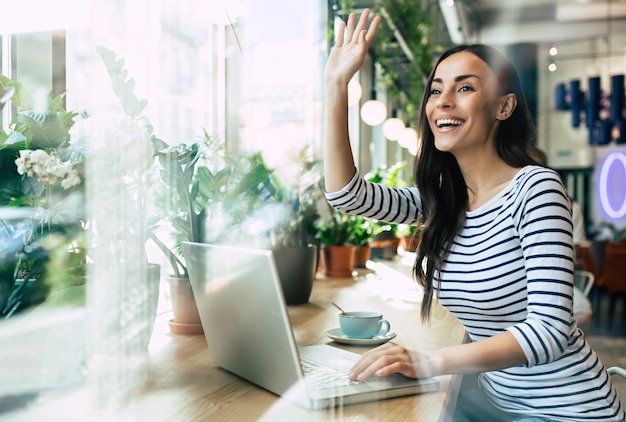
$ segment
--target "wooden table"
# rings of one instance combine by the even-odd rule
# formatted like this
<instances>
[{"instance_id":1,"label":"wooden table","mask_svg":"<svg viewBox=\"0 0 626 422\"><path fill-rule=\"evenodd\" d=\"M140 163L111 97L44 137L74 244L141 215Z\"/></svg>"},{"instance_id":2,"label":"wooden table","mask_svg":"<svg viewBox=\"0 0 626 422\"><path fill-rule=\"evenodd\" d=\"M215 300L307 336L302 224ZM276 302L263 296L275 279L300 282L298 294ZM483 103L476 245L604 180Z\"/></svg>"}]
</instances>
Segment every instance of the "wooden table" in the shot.
<instances>
[{"instance_id":1,"label":"wooden table","mask_svg":"<svg viewBox=\"0 0 626 422\"><path fill-rule=\"evenodd\" d=\"M204 335L175 335L170 333L167 324L170 312L158 316L148 353L147 380L144 387L121 409L105 414L91 410L84 391L70 392L54 399L42 400L41 405L16 415L28 420L39 415L50 416L71 408L71 415L78 420L95 420L138 421L271 421L294 420L298 421L321 420L370 421L395 420L448 421L455 405L461 376L439 376L440 388L437 392L318 411L305 410L213 365ZM335 302L347 310L364 309L381 310L398 335L393 341L404 346L424 351L461 343L464 339L465 332L459 321L435 302L430 326L422 324L419 317L420 291L410 277L410 263L399 259L394 262L374 263L366 270L359 271L359 275L348 279L329 279L317 277L309 304L288 307L297 343L305 345L333 342L324 334L327 330L338 326L337 311L330 303ZM366 348L357 346L341 346L362 353Z\"/></svg>"}]
</instances>

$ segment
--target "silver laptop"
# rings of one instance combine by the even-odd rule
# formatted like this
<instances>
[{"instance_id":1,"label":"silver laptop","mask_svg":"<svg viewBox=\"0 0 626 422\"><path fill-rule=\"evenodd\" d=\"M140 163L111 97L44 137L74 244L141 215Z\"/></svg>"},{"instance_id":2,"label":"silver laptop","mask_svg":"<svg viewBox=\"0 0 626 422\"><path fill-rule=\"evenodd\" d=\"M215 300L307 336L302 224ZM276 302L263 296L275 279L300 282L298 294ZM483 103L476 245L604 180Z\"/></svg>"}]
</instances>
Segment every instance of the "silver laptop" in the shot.
<instances>
[{"instance_id":1,"label":"silver laptop","mask_svg":"<svg viewBox=\"0 0 626 422\"><path fill-rule=\"evenodd\" d=\"M349 381L347 373L361 355L327 344L306 346L296 345L272 252L267 250L184 242L182 246L211 358L216 365L241 377L267 390L309 409L319 409L433 391L439 388L438 380L431 379L414 380L398 374L387 377L372 377L364 382Z\"/></svg>"}]
</instances>

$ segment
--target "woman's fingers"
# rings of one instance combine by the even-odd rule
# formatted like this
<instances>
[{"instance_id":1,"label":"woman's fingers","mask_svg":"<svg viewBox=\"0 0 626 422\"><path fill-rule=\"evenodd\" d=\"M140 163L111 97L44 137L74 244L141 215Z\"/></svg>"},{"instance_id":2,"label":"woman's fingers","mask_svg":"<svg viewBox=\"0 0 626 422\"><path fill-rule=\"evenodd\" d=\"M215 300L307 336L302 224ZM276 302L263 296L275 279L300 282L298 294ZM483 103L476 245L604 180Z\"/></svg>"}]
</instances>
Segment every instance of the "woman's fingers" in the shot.
<instances>
[{"instance_id":1,"label":"woman's fingers","mask_svg":"<svg viewBox=\"0 0 626 422\"><path fill-rule=\"evenodd\" d=\"M365 41L366 41L369 46L373 40L378 27L381 21L381 20L380 16L375 16L372 21L365 35Z\"/></svg>"},{"instance_id":2,"label":"woman's fingers","mask_svg":"<svg viewBox=\"0 0 626 422\"><path fill-rule=\"evenodd\" d=\"M350 80L362 65L368 49L372 42L378 25L380 21L380 17L374 17L369 28L367 28L368 22L369 10L365 10L356 23L356 14L351 13L348 18L347 22L341 22L337 24L335 39L335 45L331 50L325 69L325 78L327 81L334 80L343 83Z\"/></svg>"},{"instance_id":3,"label":"woman's fingers","mask_svg":"<svg viewBox=\"0 0 626 422\"><path fill-rule=\"evenodd\" d=\"M353 43L365 43L369 45L373 39L380 21L380 17L374 17L368 29L367 26L370 13L370 9L365 9L359 18L358 22L355 27L356 14L350 12L347 23L345 27L345 34L344 39L346 44Z\"/></svg>"},{"instance_id":4,"label":"woman's fingers","mask_svg":"<svg viewBox=\"0 0 626 422\"><path fill-rule=\"evenodd\" d=\"M339 47L343 46L346 29L346 25L343 21L338 24L336 29L335 46Z\"/></svg>"},{"instance_id":5,"label":"woman's fingers","mask_svg":"<svg viewBox=\"0 0 626 422\"><path fill-rule=\"evenodd\" d=\"M409 352L404 348L391 344L384 345L366 352L352 369L350 376L353 379L364 380L373 375L385 376L394 373L401 373L406 376L415 377L415 373Z\"/></svg>"},{"instance_id":6,"label":"woman's fingers","mask_svg":"<svg viewBox=\"0 0 626 422\"><path fill-rule=\"evenodd\" d=\"M354 13L350 13L348 17L347 26L346 24L345 31L346 33L345 37L346 43L348 43L352 42L352 40L354 33L355 19L355 15Z\"/></svg>"},{"instance_id":7,"label":"woman's fingers","mask_svg":"<svg viewBox=\"0 0 626 422\"><path fill-rule=\"evenodd\" d=\"M356 40L353 40L358 43L360 41L361 35L364 31L366 27L370 11L369 9L365 9L361 15L355 29L355 33L357 38Z\"/></svg>"}]
</instances>

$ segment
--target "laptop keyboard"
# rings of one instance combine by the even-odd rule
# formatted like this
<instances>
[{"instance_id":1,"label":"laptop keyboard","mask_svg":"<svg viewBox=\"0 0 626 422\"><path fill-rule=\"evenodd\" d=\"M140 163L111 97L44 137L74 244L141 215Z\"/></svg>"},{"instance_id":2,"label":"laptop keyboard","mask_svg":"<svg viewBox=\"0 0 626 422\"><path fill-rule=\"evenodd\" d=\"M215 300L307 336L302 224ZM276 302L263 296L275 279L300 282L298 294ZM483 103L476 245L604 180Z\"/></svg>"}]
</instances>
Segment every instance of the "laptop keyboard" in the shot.
<instances>
[{"instance_id":1,"label":"laptop keyboard","mask_svg":"<svg viewBox=\"0 0 626 422\"><path fill-rule=\"evenodd\" d=\"M301 363L305 378L306 383L309 388L314 390L318 389L322 389L342 387L362 383L359 381L354 381L350 379L346 373L327 367L320 365L315 362L304 359L301 359Z\"/></svg>"}]
</instances>

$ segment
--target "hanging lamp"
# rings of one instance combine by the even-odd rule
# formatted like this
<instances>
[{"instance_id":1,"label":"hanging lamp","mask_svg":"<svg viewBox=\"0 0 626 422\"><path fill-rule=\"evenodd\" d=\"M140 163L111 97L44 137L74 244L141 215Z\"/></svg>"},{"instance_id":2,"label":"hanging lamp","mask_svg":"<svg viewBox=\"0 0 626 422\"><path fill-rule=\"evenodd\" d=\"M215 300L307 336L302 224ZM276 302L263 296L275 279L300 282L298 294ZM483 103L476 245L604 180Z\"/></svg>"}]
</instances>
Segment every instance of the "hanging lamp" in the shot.
<instances>
[{"instance_id":1,"label":"hanging lamp","mask_svg":"<svg viewBox=\"0 0 626 422\"><path fill-rule=\"evenodd\" d=\"M404 123L401 119L397 118L397 111L394 109L392 112L392 117L384 121L382 129L384 135L388 140L393 141L397 141L400 134L405 127Z\"/></svg>"},{"instance_id":2,"label":"hanging lamp","mask_svg":"<svg viewBox=\"0 0 626 422\"><path fill-rule=\"evenodd\" d=\"M403 147L407 149L416 148L418 139L416 130L410 127L405 127L401 132L398 138L398 143Z\"/></svg>"},{"instance_id":3,"label":"hanging lamp","mask_svg":"<svg viewBox=\"0 0 626 422\"><path fill-rule=\"evenodd\" d=\"M376 99L376 95L373 89L371 99L366 101L361 108L360 114L363 121L367 124L371 126L375 126L379 125L384 121L387 114L386 106L380 101Z\"/></svg>"},{"instance_id":4,"label":"hanging lamp","mask_svg":"<svg viewBox=\"0 0 626 422\"><path fill-rule=\"evenodd\" d=\"M348 106L353 106L359 103L362 96L362 87L357 79L354 78L349 81L348 86Z\"/></svg>"},{"instance_id":5,"label":"hanging lamp","mask_svg":"<svg viewBox=\"0 0 626 422\"><path fill-rule=\"evenodd\" d=\"M375 62L372 61L372 86L370 98L362 105L360 113L362 120L367 124L371 126L376 126L382 124L387 115L386 105L376 99L376 92L375 88L376 82L376 69Z\"/></svg>"}]
</instances>

